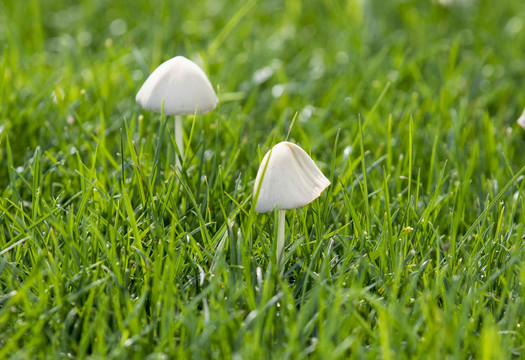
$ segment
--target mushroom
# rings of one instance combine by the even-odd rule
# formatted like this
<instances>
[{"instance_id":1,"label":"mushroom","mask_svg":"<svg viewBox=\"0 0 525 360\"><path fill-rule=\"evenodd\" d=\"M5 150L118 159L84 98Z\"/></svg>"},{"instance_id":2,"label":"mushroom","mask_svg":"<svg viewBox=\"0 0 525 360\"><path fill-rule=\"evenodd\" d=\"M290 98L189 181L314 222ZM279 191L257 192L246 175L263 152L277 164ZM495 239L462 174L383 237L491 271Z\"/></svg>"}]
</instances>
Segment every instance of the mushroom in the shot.
<instances>
[{"instance_id":1,"label":"mushroom","mask_svg":"<svg viewBox=\"0 0 525 360\"><path fill-rule=\"evenodd\" d=\"M522 127L524 130L525 128L525 108L523 112L521 115L517 120L518 125Z\"/></svg>"},{"instance_id":2,"label":"mushroom","mask_svg":"<svg viewBox=\"0 0 525 360\"><path fill-rule=\"evenodd\" d=\"M316 199L330 185L330 181L326 178L314 162L302 148L292 143L284 141L276 145L266 153L258 170L254 186L254 192L256 200L255 211L259 213L270 212L275 208L279 211L278 230L276 253L277 265L280 269L283 256L285 236L285 211L302 207Z\"/></svg>"},{"instance_id":3,"label":"mushroom","mask_svg":"<svg viewBox=\"0 0 525 360\"><path fill-rule=\"evenodd\" d=\"M190 60L182 56L176 56L157 67L146 80L140 89L136 96L136 102L144 109L168 115L175 115L175 136L176 144L179 150L180 158L184 159L184 153L181 115L203 114L212 110L216 107L218 99L214 90L209 80L203 70L196 64ZM177 166L180 167L180 161L177 157Z\"/></svg>"}]
</instances>

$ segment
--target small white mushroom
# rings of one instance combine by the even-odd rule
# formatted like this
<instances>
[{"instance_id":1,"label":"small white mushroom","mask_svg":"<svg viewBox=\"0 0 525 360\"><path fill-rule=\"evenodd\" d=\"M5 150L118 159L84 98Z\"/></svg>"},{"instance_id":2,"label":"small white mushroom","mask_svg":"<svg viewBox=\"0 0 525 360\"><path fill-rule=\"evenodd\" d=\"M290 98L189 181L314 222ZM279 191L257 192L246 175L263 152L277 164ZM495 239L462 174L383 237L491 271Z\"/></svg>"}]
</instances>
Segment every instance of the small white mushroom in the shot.
<instances>
[{"instance_id":1,"label":"small white mushroom","mask_svg":"<svg viewBox=\"0 0 525 360\"><path fill-rule=\"evenodd\" d=\"M314 162L302 148L290 142L281 142L275 146L265 154L255 180L254 191L256 194L260 184L259 195L257 201L255 211L260 213L269 212L276 208L279 210L289 210L305 206L320 196L324 189L330 185L330 181L326 178Z\"/></svg>"},{"instance_id":2,"label":"small white mushroom","mask_svg":"<svg viewBox=\"0 0 525 360\"><path fill-rule=\"evenodd\" d=\"M330 181L326 178L314 162L302 148L290 142L281 142L266 153L259 168L254 185L254 193L257 198L256 202L255 211L260 213L269 212L276 208L279 212L277 247L277 265L281 266L284 247L285 210L295 209L307 205L318 197L330 185Z\"/></svg>"},{"instance_id":3,"label":"small white mushroom","mask_svg":"<svg viewBox=\"0 0 525 360\"><path fill-rule=\"evenodd\" d=\"M521 115L517 120L518 125L522 127L524 130L525 128L525 108L523 112Z\"/></svg>"},{"instance_id":4,"label":"small white mushroom","mask_svg":"<svg viewBox=\"0 0 525 360\"><path fill-rule=\"evenodd\" d=\"M136 102L144 109L168 115L175 115L175 130L176 144L183 159L183 153L182 120L180 115L204 114L214 109L218 103L218 99L210 82L203 70L196 64L190 60L182 56L176 56L157 67L146 80L140 89L136 96Z\"/></svg>"}]
</instances>

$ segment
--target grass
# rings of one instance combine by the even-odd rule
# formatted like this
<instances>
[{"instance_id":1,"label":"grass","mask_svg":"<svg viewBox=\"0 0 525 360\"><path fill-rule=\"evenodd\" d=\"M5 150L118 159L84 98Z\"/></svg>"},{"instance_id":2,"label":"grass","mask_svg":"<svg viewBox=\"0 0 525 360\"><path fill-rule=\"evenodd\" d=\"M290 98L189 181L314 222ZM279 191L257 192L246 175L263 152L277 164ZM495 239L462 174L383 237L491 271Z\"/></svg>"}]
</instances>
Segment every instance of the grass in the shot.
<instances>
[{"instance_id":1,"label":"grass","mask_svg":"<svg viewBox=\"0 0 525 360\"><path fill-rule=\"evenodd\" d=\"M59 358L150 359L175 358L296 359L397 358L522 358L525 350L525 251L522 237L525 232L524 192L525 134L515 123L524 105L525 10L520 1L458 0L445 5L437 1L329 1L308 3L293 1L237 2L221 0L200 3L156 1L127 2L121 1L0 1L0 229L0 358ZM276 214L256 214L252 207L253 182L263 153L286 137L293 118L298 116L288 138L308 151L332 183L319 199L303 209L287 212L286 267L282 278L275 266ZM219 108L208 114L185 118L186 144L190 144L182 172L175 171L173 119L140 110L133 98L149 73L162 61L180 53L200 63L219 92Z\"/></svg>"}]
</instances>

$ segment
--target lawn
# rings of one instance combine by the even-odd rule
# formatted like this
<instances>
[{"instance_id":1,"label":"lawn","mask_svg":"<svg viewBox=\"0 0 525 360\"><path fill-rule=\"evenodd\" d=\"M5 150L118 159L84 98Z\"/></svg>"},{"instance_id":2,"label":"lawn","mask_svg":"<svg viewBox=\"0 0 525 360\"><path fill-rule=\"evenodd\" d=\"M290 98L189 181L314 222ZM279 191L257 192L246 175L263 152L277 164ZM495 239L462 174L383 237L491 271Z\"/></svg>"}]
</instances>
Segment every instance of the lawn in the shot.
<instances>
[{"instance_id":1,"label":"lawn","mask_svg":"<svg viewBox=\"0 0 525 360\"><path fill-rule=\"evenodd\" d=\"M439 0L209 1L0 0L0 359L409 359L525 358L525 131L515 123L525 105L525 7L522 0ZM262 157L272 146L287 139L303 148L332 183L312 204L286 213L285 265L282 275L276 264L277 211L261 214L254 212L254 182ZM194 60L206 72L219 97L218 107L210 113L183 118L186 155L181 170L177 169L173 118L141 109L134 98L149 74L162 62L180 54Z\"/></svg>"}]
</instances>

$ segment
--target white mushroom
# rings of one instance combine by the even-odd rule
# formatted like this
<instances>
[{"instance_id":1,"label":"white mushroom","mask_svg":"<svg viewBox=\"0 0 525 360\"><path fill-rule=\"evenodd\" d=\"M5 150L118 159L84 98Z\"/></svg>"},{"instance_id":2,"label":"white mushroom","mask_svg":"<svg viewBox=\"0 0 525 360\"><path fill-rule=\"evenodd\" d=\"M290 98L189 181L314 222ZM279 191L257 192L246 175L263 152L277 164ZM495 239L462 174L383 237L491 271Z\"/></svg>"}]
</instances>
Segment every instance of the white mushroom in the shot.
<instances>
[{"instance_id":1,"label":"white mushroom","mask_svg":"<svg viewBox=\"0 0 525 360\"><path fill-rule=\"evenodd\" d=\"M523 112L521 115L517 120L518 125L522 127L524 130L525 128L525 108Z\"/></svg>"},{"instance_id":2,"label":"white mushroom","mask_svg":"<svg viewBox=\"0 0 525 360\"><path fill-rule=\"evenodd\" d=\"M302 148L290 142L281 142L266 153L259 168L254 185L254 192L256 199L255 211L260 213L272 211L275 207L279 212L277 247L277 265L281 266L284 247L284 237L285 211L305 206L314 200L330 185L330 181L326 178L314 162Z\"/></svg>"},{"instance_id":3,"label":"white mushroom","mask_svg":"<svg viewBox=\"0 0 525 360\"><path fill-rule=\"evenodd\" d=\"M196 64L190 60L182 56L177 56L168 60L155 69L146 80L139 91L136 96L136 102L144 109L168 115L175 115L175 131L176 143L182 159L184 154L182 131L182 120L180 115L204 114L212 110L216 107L218 99L210 82L203 70Z\"/></svg>"}]
</instances>

